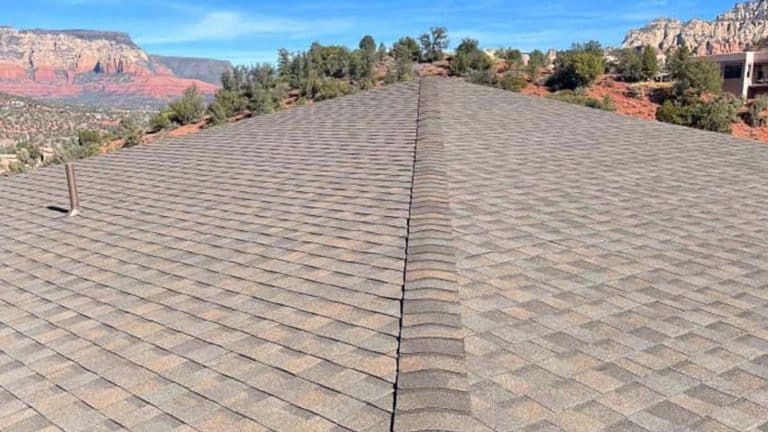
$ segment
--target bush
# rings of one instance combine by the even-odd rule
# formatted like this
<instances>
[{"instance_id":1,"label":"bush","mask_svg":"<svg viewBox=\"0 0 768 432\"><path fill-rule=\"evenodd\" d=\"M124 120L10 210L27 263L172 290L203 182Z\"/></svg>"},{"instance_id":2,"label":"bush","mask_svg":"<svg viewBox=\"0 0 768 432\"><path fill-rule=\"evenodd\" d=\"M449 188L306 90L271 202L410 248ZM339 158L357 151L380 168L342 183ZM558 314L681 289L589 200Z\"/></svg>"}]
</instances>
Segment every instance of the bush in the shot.
<instances>
[{"instance_id":1,"label":"bush","mask_svg":"<svg viewBox=\"0 0 768 432\"><path fill-rule=\"evenodd\" d=\"M590 86L599 76L605 72L605 66L602 49L598 43L594 42L589 42L585 44L575 44L570 50L559 53L555 65L555 72L551 75L547 81L547 86L555 90L572 89Z\"/></svg>"},{"instance_id":2,"label":"bush","mask_svg":"<svg viewBox=\"0 0 768 432\"><path fill-rule=\"evenodd\" d=\"M711 94L718 95L722 92L723 80L719 65L707 58L694 58L686 46L682 46L671 55L667 62L667 69L676 81L674 89L675 97L682 98L692 95L695 97L705 94Z\"/></svg>"},{"instance_id":3,"label":"bush","mask_svg":"<svg viewBox=\"0 0 768 432\"><path fill-rule=\"evenodd\" d=\"M132 147L140 144L144 131L132 118L124 118L120 123L116 131L117 136L124 141L123 147Z\"/></svg>"},{"instance_id":4,"label":"bush","mask_svg":"<svg viewBox=\"0 0 768 432\"><path fill-rule=\"evenodd\" d=\"M173 114L168 108L162 110L158 113L150 118L149 123L149 132L152 133L160 132L160 131L168 129L172 126L171 118Z\"/></svg>"},{"instance_id":5,"label":"bush","mask_svg":"<svg viewBox=\"0 0 768 432\"><path fill-rule=\"evenodd\" d=\"M661 106L657 112L657 119L664 122L697 128L699 129L724 133L730 133L732 124L736 118L737 109L733 102L725 98L719 98L708 102L697 100L687 104L685 103L667 101Z\"/></svg>"},{"instance_id":6,"label":"bush","mask_svg":"<svg viewBox=\"0 0 768 432\"><path fill-rule=\"evenodd\" d=\"M171 112L171 120L181 125L187 125L200 120L203 116L206 110L204 98L200 93L196 86L193 85L185 90L183 96L178 100L168 105Z\"/></svg>"},{"instance_id":7,"label":"bush","mask_svg":"<svg viewBox=\"0 0 768 432\"><path fill-rule=\"evenodd\" d=\"M477 40L467 38L463 40L456 50L455 54L451 60L449 67L451 74L461 76L466 75L470 70L483 71L492 68L493 62L487 54L479 48L479 44Z\"/></svg>"},{"instance_id":8,"label":"bush","mask_svg":"<svg viewBox=\"0 0 768 432\"><path fill-rule=\"evenodd\" d=\"M630 86L627 91L627 95L630 97L637 99L644 99L645 95L645 92L643 88L639 86L635 85L636 86Z\"/></svg>"},{"instance_id":9,"label":"bush","mask_svg":"<svg viewBox=\"0 0 768 432\"><path fill-rule=\"evenodd\" d=\"M682 125L687 125L686 119L685 121L682 107L675 103L669 100L668 100L663 103L661 107L657 110L656 115L657 120L667 123Z\"/></svg>"},{"instance_id":10,"label":"bush","mask_svg":"<svg viewBox=\"0 0 768 432\"><path fill-rule=\"evenodd\" d=\"M615 103L611 97L607 95L601 100L590 97L584 94L583 90L580 89L576 91L570 90L563 90L546 96L551 99L569 103L607 111L615 111L616 109Z\"/></svg>"},{"instance_id":11,"label":"bush","mask_svg":"<svg viewBox=\"0 0 768 432\"><path fill-rule=\"evenodd\" d=\"M632 82L640 81L646 79L643 70L643 60L638 52L633 48L624 48L619 53L616 67L616 71L625 81Z\"/></svg>"},{"instance_id":12,"label":"bush","mask_svg":"<svg viewBox=\"0 0 768 432\"><path fill-rule=\"evenodd\" d=\"M678 81L676 86L677 94L681 96L691 91L694 95L711 94L720 94L722 90L723 80L719 66L711 60L704 58L696 58L684 67L678 77Z\"/></svg>"},{"instance_id":13,"label":"bush","mask_svg":"<svg viewBox=\"0 0 768 432\"><path fill-rule=\"evenodd\" d=\"M344 81L326 78L314 82L311 94L313 99L317 101L320 101L346 95L352 92L349 85Z\"/></svg>"},{"instance_id":14,"label":"bush","mask_svg":"<svg viewBox=\"0 0 768 432\"><path fill-rule=\"evenodd\" d=\"M407 59L413 62L417 62L421 59L422 55L421 49L418 42L414 38L406 36L398 40L393 46L391 52L392 56L397 60Z\"/></svg>"},{"instance_id":15,"label":"bush","mask_svg":"<svg viewBox=\"0 0 768 432\"><path fill-rule=\"evenodd\" d=\"M496 52L496 57L503 60L506 64L508 68L520 68L523 64L523 59L522 52L517 49L507 48L509 49L501 49Z\"/></svg>"},{"instance_id":16,"label":"bush","mask_svg":"<svg viewBox=\"0 0 768 432\"><path fill-rule=\"evenodd\" d=\"M547 65L547 58L544 52L538 50L534 50L529 53L529 58L527 66L527 71L532 80L537 80L539 72L541 68Z\"/></svg>"},{"instance_id":17,"label":"bush","mask_svg":"<svg viewBox=\"0 0 768 432\"><path fill-rule=\"evenodd\" d=\"M768 125L768 119L764 116L764 112L768 107L768 95L760 95L753 100L745 114L745 122L752 127L764 126Z\"/></svg>"},{"instance_id":18,"label":"bush","mask_svg":"<svg viewBox=\"0 0 768 432\"><path fill-rule=\"evenodd\" d=\"M527 85L527 81L521 76L516 73L510 71L505 73L498 79L497 86L502 89L510 91L519 92Z\"/></svg>"},{"instance_id":19,"label":"bush","mask_svg":"<svg viewBox=\"0 0 768 432\"><path fill-rule=\"evenodd\" d=\"M495 72L489 69L484 70L472 70L468 71L467 76L467 81L472 83L490 86L496 86L497 82L497 77Z\"/></svg>"},{"instance_id":20,"label":"bush","mask_svg":"<svg viewBox=\"0 0 768 432\"><path fill-rule=\"evenodd\" d=\"M105 135L96 130L83 130L78 133L77 143L79 147L79 150L76 155L78 159L91 156L100 153L101 147L106 140Z\"/></svg>"}]
</instances>

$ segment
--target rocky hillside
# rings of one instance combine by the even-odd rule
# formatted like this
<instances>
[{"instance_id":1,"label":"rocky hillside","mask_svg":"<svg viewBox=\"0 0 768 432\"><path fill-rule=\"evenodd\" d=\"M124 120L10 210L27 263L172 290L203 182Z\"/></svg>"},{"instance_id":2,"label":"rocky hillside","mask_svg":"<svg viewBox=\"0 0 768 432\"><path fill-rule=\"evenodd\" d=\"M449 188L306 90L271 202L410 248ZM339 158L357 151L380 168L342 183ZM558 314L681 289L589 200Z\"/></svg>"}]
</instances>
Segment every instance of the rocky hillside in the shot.
<instances>
[{"instance_id":1,"label":"rocky hillside","mask_svg":"<svg viewBox=\"0 0 768 432\"><path fill-rule=\"evenodd\" d=\"M0 27L0 92L72 103L90 103L128 105L161 103L177 96L188 86L195 84L205 93L213 93L217 87L211 83L174 74L171 68L155 60L134 43L128 35L121 33L84 30L19 30L8 27Z\"/></svg>"},{"instance_id":2,"label":"rocky hillside","mask_svg":"<svg viewBox=\"0 0 768 432\"><path fill-rule=\"evenodd\" d=\"M630 30L627 34L622 45L626 47L636 47L648 45L654 46L666 53L684 44L700 55L743 51L768 38L768 0L757 0L737 4L729 11L722 14L712 21L697 19L685 22L676 19L660 18L651 22L643 28Z\"/></svg>"},{"instance_id":3,"label":"rocky hillside","mask_svg":"<svg viewBox=\"0 0 768 432\"><path fill-rule=\"evenodd\" d=\"M220 83L221 75L226 71L232 68L232 64L228 61L198 58L170 56L150 55L150 60L155 64L166 68L172 72L176 76L183 78L195 79L217 85Z\"/></svg>"}]
</instances>

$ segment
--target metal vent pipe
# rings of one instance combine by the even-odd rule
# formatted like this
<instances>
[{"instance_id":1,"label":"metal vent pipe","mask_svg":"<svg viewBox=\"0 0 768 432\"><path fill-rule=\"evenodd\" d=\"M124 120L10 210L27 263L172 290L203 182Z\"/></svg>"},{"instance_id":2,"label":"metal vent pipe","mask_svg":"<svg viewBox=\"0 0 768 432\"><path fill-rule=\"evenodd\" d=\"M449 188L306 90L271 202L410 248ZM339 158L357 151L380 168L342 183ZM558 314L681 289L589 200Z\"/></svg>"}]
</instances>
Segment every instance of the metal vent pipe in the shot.
<instances>
[{"instance_id":1,"label":"metal vent pipe","mask_svg":"<svg viewBox=\"0 0 768 432\"><path fill-rule=\"evenodd\" d=\"M68 189L69 195L70 205L70 209L67 215L71 217L77 215L81 213L80 207L75 174L74 165L71 163L66 163L65 165Z\"/></svg>"}]
</instances>

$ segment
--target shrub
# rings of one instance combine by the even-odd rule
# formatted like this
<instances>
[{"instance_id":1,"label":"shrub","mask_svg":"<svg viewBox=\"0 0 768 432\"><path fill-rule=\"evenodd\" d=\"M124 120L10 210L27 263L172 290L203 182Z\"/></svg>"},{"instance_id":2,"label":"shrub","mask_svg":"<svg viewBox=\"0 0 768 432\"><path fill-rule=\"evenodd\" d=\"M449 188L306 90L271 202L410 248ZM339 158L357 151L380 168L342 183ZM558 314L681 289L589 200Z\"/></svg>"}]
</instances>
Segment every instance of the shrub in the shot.
<instances>
[{"instance_id":1,"label":"shrub","mask_svg":"<svg viewBox=\"0 0 768 432\"><path fill-rule=\"evenodd\" d=\"M682 46L675 51L669 58L667 62L667 69L676 81L674 93L679 98L683 98L689 95L698 96L705 94L713 94L717 95L721 93L723 84L723 80L719 66L708 58L694 58L690 51L686 46Z\"/></svg>"},{"instance_id":2,"label":"shrub","mask_svg":"<svg viewBox=\"0 0 768 432\"><path fill-rule=\"evenodd\" d=\"M9 165L9 171L16 173L22 173L32 168L39 166L43 161L42 152L39 145L28 141L21 141L16 144L14 152L16 156L16 160Z\"/></svg>"},{"instance_id":3,"label":"shrub","mask_svg":"<svg viewBox=\"0 0 768 432\"><path fill-rule=\"evenodd\" d=\"M132 118L124 118L120 123L116 131L117 136L124 141L123 147L132 147L140 144L144 131Z\"/></svg>"},{"instance_id":4,"label":"shrub","mask_svg":"<svg viewBox=\"0 0 768 432\"><path fill-rule=\"evenodd\" d=\"M711 60L704 58L696 58L683 67L677 79L676 89L676 93L680 96L684 95L689 92L695 95L710 94L720 94L722 90L723 80L719 66Z\"/></svg>"},{"instance_id":5,"label":"shrub","mask_svg":"<svg viewBox=\"0 0 768 432\"><path fill-rule=\"evenodd\" d=\"M171 118L173 114L168 108L162 110L158 113L150 118L149 123L149 132L153 133L168 129L172 126Z\"/></svg>"},{"instance_id":6,"label":"shrub","mask_svg":"<svg viewBox=\"0 0 768 432\"><path fill-rule=\"evenodd\" d=\"M223 105L219 101L214 101L209 105L208 110L210 117L210 123L216 125L222 124L227 122L229 118L227 111Z\"/></svg>"},{"instance_id":7,"label":"shrub","mask_svg":"<svg viewBox=\"0 0 768 432\"><path fill-rule=\"evenodd\" d=\"M601 100L596 99L585 95L582 89L577 90L564 90L548 95L548 98L568 103L585 106L591 108L599 109L607 111L615 111L616 109L613 99L608 95Z\"/></svg>"},{"instance_id":8,"label":"shrub","mask_svg":"<svg viewBox=\"0 0 768 432\"><path fill-rule=\"evenodd\" d=\"M326 78L316 81L313 90L313 99L319 101L333 98L349 94L351 90L350 86L345 81Z\"/></svg>"},{"instance_id":9,"label":"shrub","mask_svg":"<svg viewBox=\"0 0 768 432\"><path fill-rule=\"evenodd\" d=\"M396 59L394 65L390 67L384 79L385 84L389 84L401 81L407 81L412 79L413 62L407 57L403 57Z\"/></svg>"},{"instance_id":10,"label":"shrub","mask_svg":"<svg viewBox=\"0 0 768 432\"><path fill-rule=\"evenodd\" d=\"M715 132L729 133L737 112L735 105L729 100L723 98L719 98L708 102L697 100L687 104L678 102L667 101L661 106L657 112L657 119L669 123L692 127Z\"/></svg>"},{"instance_id":11,"label":"shrub","mask_svg":"<svg viewBox=\"0 0 768 432\"><path fill-rule=\"evenodd\" d=\"M479 44L477 40L467 38L463 40L456 50L455 54L452 59L449 66L451 74L456 75L464 75L472 70L483 71L491 68L493 65L491 58L483 51L479 48Z\"/></svg>"},{"instance_id":12,"label":"shrub","mask_svg":"<svg viewBox=\"0 0 768 432\"><path fill-rule=\"evenodd\" d=\"M178 100L168 105L171 112L171 119L181 125L187 125L196 122L202 118L206 110L204 98L200 93L196 86L193 85L185 90L183 96Z\"/></svg>"},{"instance_id":13,"label":"shrub","mask_svg":"<svg viewBox=\"0 0 768 432\"><path fill-rule=\"evenodd\" d=\"M561 52L559 54L555 64L555 72L551 75L547 81L547 86L555 90L570 89L575 89L581 87L587 87L593 83L605 70L605 65L603 57L603 53L599 43L593 42L589 42L585 44L575 44L570 50Z\"/></svg>"},{"instance_id":14,"label":"shrub","mask_svg":"<svg viewBox=\"0 0 768 432\"><path fill-rule=\"evenodd\" d=\"M618 54L618 58L616 67L616 71L625 81L632 82L640 81L645 79L641 55L633 48L623 48Z\"/></svg>"},{"instance_id":15,"label":"shrub","mask_svg":"<svg viewBox=\"0 0 768 432\"><path fill-rule=\"evenodd\" d=\"M222 88L217 91L213 102L209 105L208 110L211 116L211 122L215 124L220 124L227 121L230 118L244 111L248 108L248 99L238 91Z\"/></svg>"},{"instance_id":16,"label":"shrub","mask_svg":"<svg viewBox=\"0 0 768 432\"><path fill-rule=\"evenodd\" d=\"M68 162L92 156L100 153L102 145L109 138L99 131L87 129L79 131L77 139L70 140L61 144L54 149L53 161L57 163Z\"/></svg>"},{"instance_id":17,"label":"shrub","mask_svg":"<svg viewBox=\"0 0 768 432\"><path fill-rule=\"evenodd\" d=\"M91 156L100 153L102 146L106 139L105 135L98 130L83 130L78 133L77 143L79 147L79 151L77 152L76 157L78 159Z\"/></svg>"},{"instance_id":18,"label":"shrub","mask_svg":"<svg viewBox=\"0 0 768 432\"><path fill-rule=\"evenodd\" d=\"M643 88L635 85L636 86L630 86L627 91L627 95L630 97L637 99L643 99L645 96L645 92Z\"/></svg>"},{"instance_id":19,"label":"shrub","mask_svg":"<svg viewBox=\"0 0 768 432\"><path fill-rule=\"evenodd\" d=\"M398 40L393 46L391 51L393 56L396 60L403 59L408 59L414 62L421 60L422 54L421 49L418 42L414 38L406 36Z\"/></svg>"},{"instance_id":20,"label":"shrub","mask_svg":"<svg viewBox=\"0 0 768 432\"><path fill-rule=\"evenodd\" d=\"M657 110L656 115L657 120L668 123L681 125L685 125L689 122L684 119L684 115L682 107L675 103L669 100L668 100L663 103L661 107Z\"/></svg>"},{"instance_id":21,"label":"shrub","mask_svg":"<svg viewBox=\"0 0 768 432\"><path fill-rule=\"evenodd\" d=\"M527 66L527 71L532 80L536 80L538 78L539 70L543 67L547 65L547 58L544 52L538 50L534 50L529 53L529 58Z\"/></svg>"},{"instance_id":22,"label":"shrub","mask_svg":"<svg viewBox=\"0 0 768 432\"><path fill-rule=\"evenodd\" d=\"M617 109L614 98L610 95L609 96L608 94L603 97L601 106L595 108L603 109L604 110L613 112Z\"/></svg>"},{"instance_id":23,"label":"shrub","mask_svg":"<svg viewBox=\"0 0 768 432\"><path fill-rule=\"evenodd\" d=\"M506 64L510 68L520 68L523 64L523 59L522 52L517 49L507 48L509 49L501 49L496 52L496 57L502 59Z\"/></svg>"},{"instance_id":24,"label":"shrub","mask_svg":"<svg viewBox=\"0 0 768 432\"><path fill-rule=\"evenodd\" d=\"M764 116L764 112L768 107L768 95L760 95L753 100L745 114L745 120L747 124L753 127L768 125L768 119Z\"/></svg>"},{"instance_id":25,"label":"shrub","mask_svg":"<svg viewBox=\"0 0 768 432\"><path fill-rule=\"evenodd\" d=\"M497 86L502 89L510 91L518 92L522 90L527 84L526 80L518 74L510 71L505 73L498 79Z\"/></svg>"},{"instance_id":26,"label":"shrub","mask_svg":"<svg viewBox=\"0 0 768 432\"><path fill-rule=\"evenodd\" d=\"M494 71L488 69L484 70L470 70L467 74L467 81L472 83L490 86L496 86L497 82L497 77Z\"/></svg>"}]
</instances>

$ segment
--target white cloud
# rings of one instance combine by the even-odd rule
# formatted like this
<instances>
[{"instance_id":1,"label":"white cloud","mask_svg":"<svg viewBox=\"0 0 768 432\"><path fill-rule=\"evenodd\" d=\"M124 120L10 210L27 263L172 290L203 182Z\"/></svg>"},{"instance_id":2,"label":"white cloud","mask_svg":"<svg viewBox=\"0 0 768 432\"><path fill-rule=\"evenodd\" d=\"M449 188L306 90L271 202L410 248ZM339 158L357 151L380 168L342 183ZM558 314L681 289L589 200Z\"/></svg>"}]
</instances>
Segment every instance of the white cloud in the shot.
<instances>
[{"instance_id":1,"label":"white cloud","mask_svg":"<svg viewBox=\"0 0 768 432\"><path fill-rule=\"evenodd\" d=\"M309 21L270 16L248 15L237 12L225 11L209 12L190 25L170 29L161 35L148 35L136 37L138 43L147 45L179 43L199 41L222 40L230 40L246 36L255 36L278 35L282 37L295 38L338 32L349 28L351 24L350 20L328 19L321 21Z\"/></svg>"}]
</instances>

